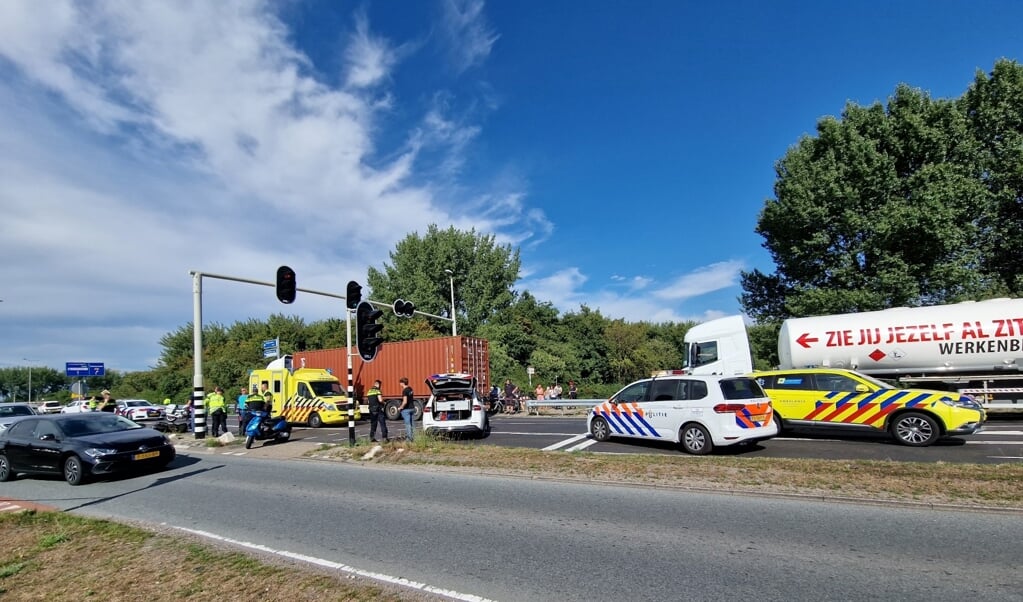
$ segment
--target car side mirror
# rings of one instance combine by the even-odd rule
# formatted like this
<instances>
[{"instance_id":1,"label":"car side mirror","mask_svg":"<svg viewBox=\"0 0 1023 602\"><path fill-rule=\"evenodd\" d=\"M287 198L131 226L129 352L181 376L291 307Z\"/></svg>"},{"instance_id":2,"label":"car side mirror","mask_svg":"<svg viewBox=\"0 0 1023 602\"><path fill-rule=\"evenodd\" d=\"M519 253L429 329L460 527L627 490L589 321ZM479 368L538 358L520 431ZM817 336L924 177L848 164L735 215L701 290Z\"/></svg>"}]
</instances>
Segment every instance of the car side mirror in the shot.
<instances>
[{"instance_id":1,"label":"car side mirror","mask_svg":"<svg viewBox=\"0 0 1023 602\"><path fill-rule=\"evenodd\" d=\"M858 393L866 393L870 391L869 387L863 384L857 384L854 390Z\"/></svg>"},{"instance_id":2,"label":"car side mirror","mask_svg":"<svg viewBox=\"0 0 1023 602\"><path fill-rule=\"evenodd\" d=\"M56 440L56 436L54 434L50 433L49 434L45 434L39 437L39 440L44 441L54 441Z\"/></svg>"}]
</instances>

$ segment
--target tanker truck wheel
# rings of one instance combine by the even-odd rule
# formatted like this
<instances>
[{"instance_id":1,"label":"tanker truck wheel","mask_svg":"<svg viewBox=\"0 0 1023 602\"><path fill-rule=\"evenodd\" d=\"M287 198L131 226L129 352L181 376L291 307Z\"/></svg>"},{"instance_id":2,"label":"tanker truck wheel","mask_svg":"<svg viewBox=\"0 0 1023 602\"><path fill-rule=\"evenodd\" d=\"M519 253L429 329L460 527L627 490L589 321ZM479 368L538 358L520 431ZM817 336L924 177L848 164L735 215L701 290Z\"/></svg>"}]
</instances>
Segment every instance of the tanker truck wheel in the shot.
<instances>
[{"instance_id":1,"label":"tanker truck wheel","mask_svg":"<svg viewBox=\"0 0 1023 602\"><path fill-rule=\"evenodd\" d=\"M923 447L931 445L939 438L940 430L935 420L928 415L918 412L907 412L897 416L890 425L890 431L893 437L901 444L916 447Z\"/></svg>"}]
</instances>

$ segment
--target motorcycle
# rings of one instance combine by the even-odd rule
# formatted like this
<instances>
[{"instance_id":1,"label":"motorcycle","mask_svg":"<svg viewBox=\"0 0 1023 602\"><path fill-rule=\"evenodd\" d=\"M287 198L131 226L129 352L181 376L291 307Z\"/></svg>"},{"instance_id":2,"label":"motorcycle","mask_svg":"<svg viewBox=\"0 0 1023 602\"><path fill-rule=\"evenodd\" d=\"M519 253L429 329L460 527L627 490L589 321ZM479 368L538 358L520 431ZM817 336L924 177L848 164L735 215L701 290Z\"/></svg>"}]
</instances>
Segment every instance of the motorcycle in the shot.
<instances>
[{"instance_id":1,"label":"motorcycle","mask_svg":"<svg viewBox=\"0 0 1023 602\"><path fill-rule=\"evenodd\" d=\"M275 442L284 442L290 440L291 427L283 416L271 417L267 411L249 411L251 417L245 429L245 448L250 449L255 440L262 440Z\"/></svg>"}]
</instances>

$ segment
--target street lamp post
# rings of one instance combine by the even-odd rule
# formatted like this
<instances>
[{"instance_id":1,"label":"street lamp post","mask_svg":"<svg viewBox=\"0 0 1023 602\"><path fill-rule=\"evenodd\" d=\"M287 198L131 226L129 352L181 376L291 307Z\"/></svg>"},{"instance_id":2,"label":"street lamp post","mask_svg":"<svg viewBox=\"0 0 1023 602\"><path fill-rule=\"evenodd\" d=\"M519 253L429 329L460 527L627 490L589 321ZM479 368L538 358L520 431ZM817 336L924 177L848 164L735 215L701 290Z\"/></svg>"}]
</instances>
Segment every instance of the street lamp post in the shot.
<instances>
[{"instance_id":1,"label":"street lamp post","mask_svg":"<svg viewBox=\"0 0 1023 602\"><path fill-rule=\"evenodd\" d=\"M32 401L32 366L30 362L29 367L28 390L28 400L30 404ZM33 362L37 360L31 360L27 358L22 358L22 361Z\"/></svg>"},{"instance_id":2,"label":"street lamp post","mask_svg":"<svg viewBox=\"0 0 1023 602\"><path fill-rule=\"evenodd\" d=\"M453 278L454 272L449 269L444 269L445 273L449 275L451 302L452 335L453 336L457 336L457 328L455 308L455 302Z\"/></svg>"}]
</instances>

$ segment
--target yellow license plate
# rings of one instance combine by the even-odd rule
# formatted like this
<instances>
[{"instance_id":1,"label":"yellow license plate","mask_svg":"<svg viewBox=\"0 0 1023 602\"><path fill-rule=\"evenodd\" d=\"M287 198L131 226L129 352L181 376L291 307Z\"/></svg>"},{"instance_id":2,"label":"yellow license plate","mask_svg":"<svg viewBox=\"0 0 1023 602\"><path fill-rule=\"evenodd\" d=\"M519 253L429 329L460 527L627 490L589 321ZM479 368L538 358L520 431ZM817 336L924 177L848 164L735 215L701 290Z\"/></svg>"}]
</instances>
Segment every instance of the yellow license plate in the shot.
<instances>
[{"instance_id":1,"label":"yellow license plate","mask_svg":"<svg viewBox=\"0 0 1023 602\"><path fill-rule=\"evenodd\" d=\"M766 417L766 414L761 414L757 415L751 415L750 418L751 421L758 422L764 421Z\"/></svg>"},{"instance_id":2,"label":"yellow license plate","mask_svg":"<svg viewBox=\"0 0 1023 602\"><path fill-rule=\"evenodd\" d=\"M133 460L142 460L152 458L159 457L160 453L159 451L150 451L152 452L147 452L133 455Z\"/></svg>"}]
</instances>

